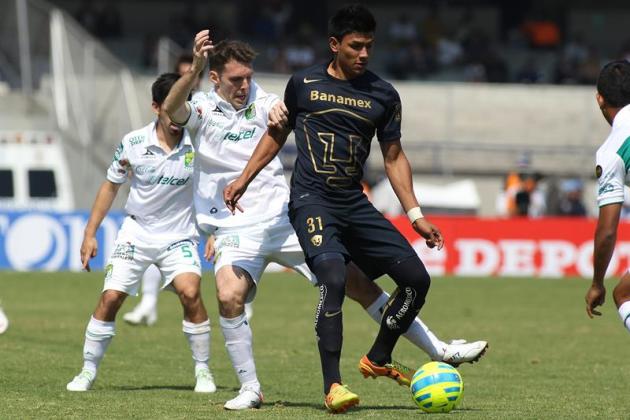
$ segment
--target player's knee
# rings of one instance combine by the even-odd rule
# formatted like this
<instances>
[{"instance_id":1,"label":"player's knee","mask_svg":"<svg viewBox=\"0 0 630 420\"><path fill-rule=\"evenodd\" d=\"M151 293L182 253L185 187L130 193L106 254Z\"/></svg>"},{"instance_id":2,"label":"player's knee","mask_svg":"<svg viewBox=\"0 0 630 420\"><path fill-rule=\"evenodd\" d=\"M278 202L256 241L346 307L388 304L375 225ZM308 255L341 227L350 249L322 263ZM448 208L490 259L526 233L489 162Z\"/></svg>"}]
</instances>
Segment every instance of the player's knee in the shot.
<instances>
[{"instance_id":1,"label":"player's knee","mask_svg":"<svg viewBox=\"0 0 630 420\"><path fill-rule=\"evenodd\" d=\"M320 285L325 285L328 293L341 294L345 295L345 287L346 267L343 255L336 253L327 253L316 256L313 261L313 271Z\"/></svg>"},{"instance_id":2,"label":"player's knee","mask_svg":"<svg viewBox=\"0 0 630 420\"><path fill-rule=\"evenodd\" d=\"M430 287L431 280L428 272L419 257L413 256L402 261L391 268L389 274L401 290L407 287L414 289L422 305Z\"/></svg>"},{"instance_id":3,"label":"player's knee","mask_svg":"<svg viewBox=\"0 0 630 420\"><path fill-rule=\"evenodd\" d=\"M127 294L119 291L115 290L108 289L103 292L101 296L97 312L102 315L108 320L114 316L117 312L126 298Z\"/></svg>"},{"instance_id":4,"label":"player's knee","mask_svg":"<svg viewBox=\"0 0 630 420\"><path fill-rule=\"evenodd\" d=\"M241 313L244 309L244 305L246 296L234 289L228 288L222 288L217 290L217 299L221 313L233 314L233 313L237 312Z\"/></svg>"},{"instance_id":5,"label":"player's knee","mask_svg":"<svg viewBox=\"0 0 630 420\"><path fill-rule=\"evenodd\" d=\"M191 286L192 287L187 287L180 290L178 292L180 300L185 307L193 306L199 302L201 298L201 296L199 288Z\"/></svg>"},{"instance_id":6,"label":"player's knee","mask_svg":"<svg viewBox=\"0 0 630 420\"><path fill-rule=\"evenodd\" d=\"M621 306L625 301L630 301L630 276L626 274L614 289L612 294L615 303L617 307Z\"/></svg>"}]
</instances>

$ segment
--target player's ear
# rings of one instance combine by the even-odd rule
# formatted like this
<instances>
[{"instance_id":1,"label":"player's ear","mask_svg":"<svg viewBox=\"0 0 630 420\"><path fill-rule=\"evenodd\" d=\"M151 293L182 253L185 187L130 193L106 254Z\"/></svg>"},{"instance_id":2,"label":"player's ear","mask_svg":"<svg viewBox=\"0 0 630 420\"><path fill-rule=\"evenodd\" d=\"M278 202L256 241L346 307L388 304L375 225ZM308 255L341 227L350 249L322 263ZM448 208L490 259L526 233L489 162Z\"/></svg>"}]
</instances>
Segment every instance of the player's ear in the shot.
<instances>
[{"instance_id":1,"label":"player's ear","mask_svg":"<svg viewBox=\"0 0 630 420\"><path fill-rule=\"evenodd\" d=\"M334 54L337 54L339 50L340 44L339 40L335 37L332 37L332 35L329 39L329 46L331 50Z\"/></svg>"},{"instance_id":2,"label":"player's ear","mask_svg":"<svg viewBox=\"0 0 630 420\"><path fill-rule=\"evenodd\" d=\"M606 106L606 102L604 98L600 94L599 92L596 92L596 100L599 108L602 109Z\"/></svg>"},{"instance_id":3,"label":"player's ear","mask_svg":"<svg viewBox=\"0 0 630 420\"><path fill-rule=\"evenodd\" d=\"M155 114L158 115L160 110L160 106L157 102L153 101L151 107L152 105L152 109Z\"/></svg>"},{"instance_id":4,"label":"player's ear","mask_svg":"<svg viewBox=\"0 0 630 420\"><path fill-rule=\"evenodd\" d=\"M216 71L212 70L211 70L209 74L210 82L216 85L219 84L220 80L220 76L219 75Z\"/></svg>"}]
</instances>

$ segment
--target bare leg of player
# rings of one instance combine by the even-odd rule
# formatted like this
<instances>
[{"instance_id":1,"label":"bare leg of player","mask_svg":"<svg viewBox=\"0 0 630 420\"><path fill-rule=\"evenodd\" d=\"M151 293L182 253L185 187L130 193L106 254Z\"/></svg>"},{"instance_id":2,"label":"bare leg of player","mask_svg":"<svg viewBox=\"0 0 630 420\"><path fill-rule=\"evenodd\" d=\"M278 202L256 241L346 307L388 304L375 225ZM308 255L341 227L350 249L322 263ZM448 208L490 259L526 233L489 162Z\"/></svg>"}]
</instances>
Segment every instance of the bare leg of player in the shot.
<instances>
[{"instance_id":1,"label":"bare leg of player","mask_svg":"<svg viewBox=\"0 0 630 420\"><path fill-rule=\"evenodd\" d=\"M630 273L626 272L622 277L620 281L613 291L613 297L616 305L618 309L619 314L626 329L630 330Z\"/></svg>"},{"instance_id":2,"label":"bare leg of player","mask_svg":"<svg viewBox=\"0 0 630 420\"><path fill-rule=\"evenodd\" d=\"M145 272L142 279L142 297L140 303L130 312L123 315L123 320L132 325L140 325L145 324L149 326L153 325L157 320L157 304L162 278L159 269L154 265L150 265Z\"/></svg>"}]
</instances>

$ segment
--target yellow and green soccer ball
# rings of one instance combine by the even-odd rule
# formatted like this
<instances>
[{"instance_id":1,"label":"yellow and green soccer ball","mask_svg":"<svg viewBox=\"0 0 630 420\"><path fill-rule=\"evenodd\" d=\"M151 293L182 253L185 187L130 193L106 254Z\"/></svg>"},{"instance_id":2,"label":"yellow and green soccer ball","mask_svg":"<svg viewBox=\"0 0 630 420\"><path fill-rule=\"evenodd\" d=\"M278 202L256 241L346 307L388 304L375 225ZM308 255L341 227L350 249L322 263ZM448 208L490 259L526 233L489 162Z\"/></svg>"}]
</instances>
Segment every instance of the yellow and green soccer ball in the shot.
<instances>
[{"instance_id":1,"label":"yellow and green soccer ball","mask_svg":"<svg viewBox=\"0 0 630 420\"><path fill-rule=\"evenodd\" d=\"M456 407L463 395L463 382L460 374L454 367L442 362L431 362L424 365L414 373L410 386L412 395L415 402L419 408L428 413L444 413L449 412Z\"/></svg>"}]
</instances>

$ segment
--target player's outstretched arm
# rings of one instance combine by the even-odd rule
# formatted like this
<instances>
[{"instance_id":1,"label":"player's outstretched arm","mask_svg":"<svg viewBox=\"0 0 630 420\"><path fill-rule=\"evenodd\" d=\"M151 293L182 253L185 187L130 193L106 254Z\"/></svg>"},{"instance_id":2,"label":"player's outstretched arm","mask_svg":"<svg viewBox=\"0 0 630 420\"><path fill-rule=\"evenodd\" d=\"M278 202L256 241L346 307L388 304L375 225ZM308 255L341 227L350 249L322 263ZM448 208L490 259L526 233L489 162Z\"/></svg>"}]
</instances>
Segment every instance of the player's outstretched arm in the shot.
<instances>
[{"instance_id":1,"label":"player's outstretched arm","mask_svg":"<svg viewBox=\"0 0 630 420\"><path fill-rule=\"evenodd\" d=\"M279 152L286 141L289 131L288 129L275 129L269 128L259 142L241 175L235 180L225 187L223 192L224 202L233 215L237 209L243 213L243 210L238 202L246 190L249 184L256 176Z\"/></svg>"},{"instance_id":2,"label":"player's outstretched arm","mask_svg":"<svg viewBox=\"0 0 630 420\"><path fill-rule=\"evenodd\" d=\"M413 214L415 209L419 210L419 205L413 189L412 177L410 164L402 148L399 140L384 142L380 143L381 149L383 155L386 174L394 191L398 198L405 212ZM444 240L438 228L432 224L420 213L419 217L413 217L412 224L413 228L426 240L426 244L431 248L436 247L441 250L444 244Z\"/></svg>"},{"instance_id":3,"label":"player's outstretched arm","mask_svg":"<svg viewBox=\"0 0 630 420\"><path fill-rule=\"evenodd\" d=\"M187 103L188 98L197 81L197 76L205 69L208 59L208 54L214 47L210 38L209 30L203 30L195 35L193 50L193 61L189 70L174 84L165 100L163 105L166 112L175 124L184 125L188 119L191 111Z\"/></svg>"},{"instance_id":4,"label":"player's outstretched arm","mask_svg":"<svg viewBox=\"0 0 630 420\"><path fill-rule=\"evenodd\" d=\"M83 269L90 271L89 260L97 255L98 245L96 238L96 233L102 221L108 212L116 196L121 184L117 184L107 180L102 183L95 200L84 232L84 236L80 251Z\"/></svg>"},{"instance_id":5,"label":"player's outstretched arm","mask_svg":"<svg viewBox=\"0 0 630 420\"><path fill-rule=\"evenodd\" d=\"M594 271L592 284L587 293L585 298L586 302L586 310L589 317L593 318L593 315L601 316L601 312L594 309L604 304L606 291L604 285L604 277L613 253L616 241L618 227L622 205L622 203L613 203L600 207L594 242L593 261Z\"/></svg>"}]
</instances>

